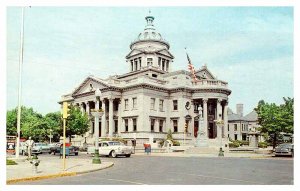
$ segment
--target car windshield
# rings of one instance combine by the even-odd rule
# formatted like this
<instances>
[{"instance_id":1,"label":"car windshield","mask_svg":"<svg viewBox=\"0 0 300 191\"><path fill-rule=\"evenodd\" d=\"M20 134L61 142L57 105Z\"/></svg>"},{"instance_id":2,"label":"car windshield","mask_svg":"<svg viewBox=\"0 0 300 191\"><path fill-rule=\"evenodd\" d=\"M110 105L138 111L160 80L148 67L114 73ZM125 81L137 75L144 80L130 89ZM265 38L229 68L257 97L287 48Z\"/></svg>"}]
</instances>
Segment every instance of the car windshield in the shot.
<instances>
[{"instance_id":1,"label":"car windshield","mask_svg":"<svg viewBox=\"0 0 300 191\"><path fill-rule=\"evenodd\" d=\"M293 146L290 144L282 144L277 147L281 148L291 148Z\"/></svg>"},{"instance_id":2,"label":"car windshield","mask_svg":"<svg viewBox=\"0 0 300 191\"><path fill-rule=\"evenodd\" d=\"M123 143L119 142L110 142L108 143L110 146L119 145L123 145Z\"/></svg>"}]
</instances>

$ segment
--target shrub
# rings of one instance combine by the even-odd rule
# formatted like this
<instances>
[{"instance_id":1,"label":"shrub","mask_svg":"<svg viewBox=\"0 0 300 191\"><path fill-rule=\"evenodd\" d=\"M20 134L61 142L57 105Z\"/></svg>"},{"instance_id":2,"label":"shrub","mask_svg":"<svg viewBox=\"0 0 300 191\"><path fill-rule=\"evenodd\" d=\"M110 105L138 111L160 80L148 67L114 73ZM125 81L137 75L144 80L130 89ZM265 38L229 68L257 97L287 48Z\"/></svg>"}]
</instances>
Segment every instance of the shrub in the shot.
<instances>
[{"instance_id":1,"label":"shrub","mask_svg":"<svg viewBox=\"0 0 300 191\"><path fill-rule=\"evenodd\" d=\"M242 140L240 145L247 145L248 146L249 145L249 141L247 141L243 140L243 142Z\"/></svg>"},{"instance_id":2,"label":"shrub","mask_svg":"<svg viewBox=\"0 0 300 191\"><path fill-rule=\"evenodd\" d=\"M170 140L173 142L173 146L180 146L180 142L174 140Z\"/></svg>"},{"instance_id":3,"label":"shrub","mask_svg":"<svg viewBox=\"0 0 300 191\"><path fill-rule=\"evenodd\" d=\"M232 148L236 148L240 146L241 145L237 142L235 141L231 143L229 143L229 147Z\"/></svg>"},{"instance_id":4,"label":"shrub","mask_svg":"<svg viewBox=\"0 0 300 191\"><path fill-rule=\"evenodd\" d=\"M259 148L267 148L268 144L267 142L259 142L258 145Z\"/></svg>"},{"instance_id":5,"label":"shrub","mask_svg":"<svg viewBox=\"0 0 300 191\"><path fill-rule=\"evenodd\" d=\"M12 160L6 159L6 165L17 165L17 163L16 162Z\"/></svg>"}]
</instances>

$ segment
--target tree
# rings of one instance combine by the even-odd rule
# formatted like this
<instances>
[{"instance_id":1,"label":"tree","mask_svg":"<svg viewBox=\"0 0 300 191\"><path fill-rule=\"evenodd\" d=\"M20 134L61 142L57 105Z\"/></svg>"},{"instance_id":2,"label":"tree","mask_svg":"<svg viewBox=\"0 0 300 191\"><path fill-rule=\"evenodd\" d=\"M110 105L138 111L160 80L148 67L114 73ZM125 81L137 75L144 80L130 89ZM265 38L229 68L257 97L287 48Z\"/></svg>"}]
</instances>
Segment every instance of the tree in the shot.
<instances>
[{"instance_id":1,"label":"tree","mask_svg":"<svg viewBox=\"0 0 300 191\"><path fill-rule=\"evenodd\" d=\"M47 126L43 120L43 116L40 114L34 111L33 108L28 108L22 105L21 110L21 125L20 123L21 129L21 137L26 138L32 137L32 139L36 141L45 138L44 133L44 129L48 127ZM6 131L8 135L17 135L17 108L14 109L9 111L7 111L7 118Z\"/></svg>"},{"instance_id":2,"label":"tree","mask_svg":"<svg viewBox=\"0 0 300 191\"><path fill-rule=\"evenodd\" d=\"M284 104L278 106L274 103L268 104L270 103L265 103L263 100L259 101L257 108L255 109L258 115L258 121L261 126L260 131L263 133L267 133L271 139L268 141L272 141L273 147L274 148L276 147L280 133L284 132L285 133L293 133L293 105L294 99L288 98L283 98L285 102Z\"/></svg>"},{"instance_id":3,"label":"tree","mask_svg":"<svg viewBox=\"0 0 300 191\"><path fill-rule=\"evenodd\" d=\"M83 114L77 106L71 106L70 109L70 115L67 119L67 129L66 127L67 136L69 136L69 140L71 143L71 135L82 135L88 131L89 125L89 119L86 113Z\"/></svg>"},{"instance_id":4,"label":"tree","mask_svg":"<svg viewBox=\"0 0 300 191\"><path fill-rule=\"evenodd\" d=\"M60 135L62 135L62 124L61 113L59 112L52 112L45 115L45 120L49 129L48 130L47 132L49 136L50 135L50 131L52 131L51 133L53 137L53 141L55 142L59 142L60 138Z\"/></svg>"}]
</instances>

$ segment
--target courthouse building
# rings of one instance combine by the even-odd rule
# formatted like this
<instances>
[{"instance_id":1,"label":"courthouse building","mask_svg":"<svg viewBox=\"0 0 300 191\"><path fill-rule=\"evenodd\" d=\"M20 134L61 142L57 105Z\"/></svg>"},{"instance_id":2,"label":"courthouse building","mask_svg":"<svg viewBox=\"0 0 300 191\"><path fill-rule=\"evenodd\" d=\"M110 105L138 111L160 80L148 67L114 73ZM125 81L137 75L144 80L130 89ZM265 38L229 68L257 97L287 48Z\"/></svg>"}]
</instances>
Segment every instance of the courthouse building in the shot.
<instances>
[{"instance_id":1,"label":"courthouse building","mask_svg":"<svg viewBox=\"0 0 300 191\"><path fill-rule=\"evenodd\" d=\"M128 67L128 72L120 75L111 76L106 79L103 79L96 76L89 76L72 92L62 97L61 101L68 101L80 107L82 111L90 115L90 131L84 136L75 136L74 140L79 142L75 144L82 144L86 138L87 143L94 143L94 120L90 113L91 109L95 108L95 90L100 89L102 93L99 108L104 109L104 114L100 120L99 125L99 134L100 138L109 137L121 137L128 140L136 139L138 145L150 140L154 142L165 138L169 129L171 129L174 139L182 143L190 144L194 144L197 135L199 115L198 106L203 107L204 126L207 130L207 135L209 139L209 144L218 146L221 138L225 144L227 140L227 119L228 97L231 92L227 82L217 79L205 64L200 69L196 70L196 75L199 81L193 82L191 72L184 70L172 71L172 65L174 57L169 50L170 45L155 28L153 22L155 17L151 16L146 16L146 25L144 29L130 45L130 51L126 56L126 60ZM224 120L224 126L218 129L215 122L218 116ZM187 67L187 62L181 64Z\"/></svg>"}]
</instances>

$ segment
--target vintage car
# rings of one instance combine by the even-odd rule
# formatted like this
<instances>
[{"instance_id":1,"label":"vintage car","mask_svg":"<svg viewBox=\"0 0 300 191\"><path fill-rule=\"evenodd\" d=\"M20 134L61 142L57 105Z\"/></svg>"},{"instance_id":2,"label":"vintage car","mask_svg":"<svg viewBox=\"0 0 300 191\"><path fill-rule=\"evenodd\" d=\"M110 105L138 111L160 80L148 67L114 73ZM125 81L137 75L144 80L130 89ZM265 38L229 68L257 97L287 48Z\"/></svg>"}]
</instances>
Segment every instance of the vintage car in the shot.
<instances>
[{"instance_id":1,"label":"vintage car","mask_svg":"<svg viewBox=\"0 0 300 191\"><path fill-rule=\"evenodd\" d=\"M99 142L99 155L109 156L114 158L118 156L123 156L130 157L133 152L133 148L131 146L127 146L122 143L118 141L103 141ZM88 154L94 154L95 150L95 147L93 146L89 147L88 148Z\"/></svg>"},{"instance_id":2,"label":"vintage car","mask_svg":"<svg viewBox=\"0 0 300 191\"><path fill-rule=\"evenodd\" d=\"M34 143L32 150L32 154L37 154L48 153L50 152L50 148L48 144L46 143Z\"/></svg>"},{"instance_id":3,"label":"vintage car","mask_svg":"<svg viewBox=\"0 0 300 191\"><path fill-rule=\"evenodd\" d=\"M79 152L79 147L75 146L67 146L66 149L66 155L73 155L77 156ZM58 153L58 154L62 154L62 144L60 143L58 144L57 144L51 147L50 150L49 154L52 153L55 155Z\"/></svg>"},{"instance_id":4,"label":"vintage car","mask_svg":"<svg viewBox=\"0 0 300 191\"><path fill-rule=\"evenodd\" d=\"M293 144L289 143L285 143L278 145L275 149L275 156L292 156L293 158L294 153L294 149Z\"/></svg>"}]
</instances>

